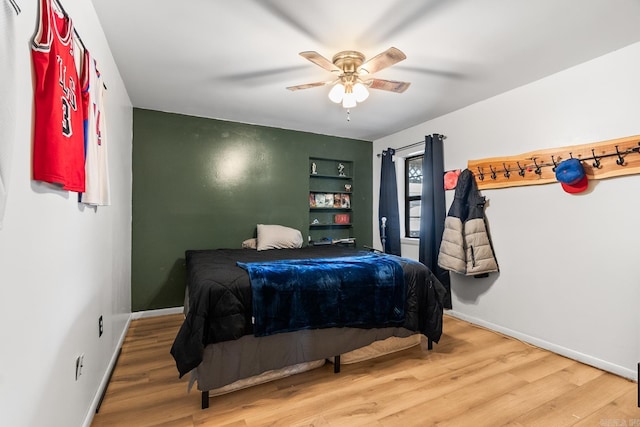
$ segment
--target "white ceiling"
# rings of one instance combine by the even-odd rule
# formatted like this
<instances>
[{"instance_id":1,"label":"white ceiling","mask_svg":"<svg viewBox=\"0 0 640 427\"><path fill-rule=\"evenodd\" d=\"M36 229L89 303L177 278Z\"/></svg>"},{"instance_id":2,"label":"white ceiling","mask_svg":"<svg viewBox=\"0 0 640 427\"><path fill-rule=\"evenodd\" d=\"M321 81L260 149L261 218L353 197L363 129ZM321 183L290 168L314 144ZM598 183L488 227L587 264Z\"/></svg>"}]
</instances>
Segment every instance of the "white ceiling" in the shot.
<instances>
[{"instance_id":1,"label":"white ceiling","mask_svg":"<svg viewBox=\"0 0 640 427\"><path fill-rule=\"evenodd\" d=\"M374 140L490 97L636 42L640 41L640 0L223 0L92 0L134 106L142 108L367 140ZM351 110L350 121L346 121L346 110L327 99L328 86L291 92L284 87L331 79L331 74L297 54L302 51L316 51L328 59L341 50L358 50L369 58L393 46L403 51L408 59L374 74L378 78L411 82L411 86L402 95L373 89L368 100Z\"/></svg>"}]
</instances>

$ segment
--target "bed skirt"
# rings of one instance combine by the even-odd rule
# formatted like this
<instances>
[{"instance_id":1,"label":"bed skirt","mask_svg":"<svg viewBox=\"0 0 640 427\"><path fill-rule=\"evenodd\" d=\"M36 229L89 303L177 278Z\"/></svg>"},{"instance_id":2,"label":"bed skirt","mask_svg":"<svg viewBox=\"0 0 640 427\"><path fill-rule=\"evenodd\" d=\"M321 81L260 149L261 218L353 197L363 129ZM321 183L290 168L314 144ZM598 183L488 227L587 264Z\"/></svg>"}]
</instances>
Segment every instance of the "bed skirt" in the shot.
<instances>
[{"instance_id":1,"label":"bed skirt","mask_svg":"<svg viewBox=\"0 0 640 427\"><path fill-rule=\"evenodd\" d=\"M197 381L197 390L208 391L220 388L241 380L256 376L267 372L308 362L320 361L364 347L374 342L393 337L405 338L416 335L417 332L398 327L372 329L352 328L335 328L304 330L277 334L263 337L245 336L240 339L207 345L204 350L202 363L191 372L190 385ZM403 346L407 348L406 342Z\"/></svg>"}]
</instances>

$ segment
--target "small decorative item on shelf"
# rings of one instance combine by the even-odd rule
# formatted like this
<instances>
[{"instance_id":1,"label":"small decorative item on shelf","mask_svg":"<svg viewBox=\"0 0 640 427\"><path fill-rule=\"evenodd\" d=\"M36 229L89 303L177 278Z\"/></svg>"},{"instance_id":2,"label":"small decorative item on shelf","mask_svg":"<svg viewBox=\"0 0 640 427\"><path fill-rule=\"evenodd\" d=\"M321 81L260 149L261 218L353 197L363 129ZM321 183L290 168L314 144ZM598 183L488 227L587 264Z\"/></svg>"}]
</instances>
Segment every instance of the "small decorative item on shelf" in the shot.
<instances>
[{"instance_id":1,"label":"small decorative item on shelf","mask_svg":"<svg viewBox=\"0 0 640 427\"><path fill-rule=\"evenodd\" d=\"M347 192L351 192L352 185L350 184L345 184L344 187L345 187L345 191Z\"/></svg>"},{"instance_id":2,"label":"small decorative item on shelf","mask_svg":"<svg viewBox=\"0 0 640 427\"><path fill-rule=\"evenodd\" d=\"M320 224L319 220L316 218L314 219L313 220L311 224L313 225L317 225Z\"/></svg>"},{"instance_id":3,"label":"small decorative item on shelf","mask_svg":"<svg viewBox=\"0 0 640 427\"><path fill-rule=\"evenodd\" d=\"M348 214L336 214L334 217L334 222L337 224L349 224L350 220L350 215Z\"/></svg>"},{"instance_id":4,"label":"small decorative item on shelf","mask_svg":"<svg viewBox=\"0 0 640 427\"><path fill-rule=\"evenodd\" d=\"M342 201L341 194L334 194L334 199L333 208L341 208L342 206Z\"/></svg>"},{"instance_id":5,"label":"small decorative item on shelf","mask_svg":"<svg viewBox=\"0 0 640 427\"><path fill-rule=\"evenodd\" d=\"M309 196L309 205L311 208L315 208L316 206L316 198L314 193L310 193Z\"/></svg>"},{"instance_id":6,"label":"small decorative item on shelf","mask_svg":"<svg viewBox=\"0 0 640 427\"><path fill-rule=\"evenodd\" d=\"M338 163L337 169L338 167L339 176L345 176L344 170L345 168L344 164L340 163Z\"/></svg>"},{"instance_id":7,"label":"small decorative item on shelf","mask_svg":"<svg viewBox=\"0 0 640 427\"><path fill-rule=\"evenodd\" d=\"M315 162L312 162L311 165L311 174L316 175L317 173L317 166Z\"/></svg>"}]
</instances>

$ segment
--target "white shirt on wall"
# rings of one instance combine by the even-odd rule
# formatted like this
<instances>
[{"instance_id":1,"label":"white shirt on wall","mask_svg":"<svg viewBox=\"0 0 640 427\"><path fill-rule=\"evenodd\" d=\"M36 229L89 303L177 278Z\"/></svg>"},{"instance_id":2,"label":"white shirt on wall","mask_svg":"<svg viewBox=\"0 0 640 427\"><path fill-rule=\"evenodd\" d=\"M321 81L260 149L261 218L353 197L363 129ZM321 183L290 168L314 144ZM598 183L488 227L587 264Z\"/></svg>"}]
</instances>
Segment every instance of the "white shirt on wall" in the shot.
<instances>
[{"instance_id":1,"label":"white shirt on wall","mask_svg":"<svg viewBox=\"0 0 640 427\"><path fill-rule=\"evenodd\" d=\"M87 128L85 134L85 173L86 181L85 192L81 194L81 201L86 204L100 206L110 205L110 188L108 166L106 124L104 99L105 95L105 85L96 60L89 51L85 51L83 60L82 73L82 88L83 106L85 110L86 124Z\"/></svg>"}]
</instances>

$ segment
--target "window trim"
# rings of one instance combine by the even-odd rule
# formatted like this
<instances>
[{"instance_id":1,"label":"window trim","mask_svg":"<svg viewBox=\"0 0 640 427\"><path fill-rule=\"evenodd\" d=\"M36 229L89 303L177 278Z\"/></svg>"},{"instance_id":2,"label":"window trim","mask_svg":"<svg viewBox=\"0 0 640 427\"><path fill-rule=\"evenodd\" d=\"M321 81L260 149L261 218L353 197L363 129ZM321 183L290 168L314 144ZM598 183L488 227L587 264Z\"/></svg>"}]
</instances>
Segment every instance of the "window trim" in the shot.
<instances>
[{"instance_id":1,"label":"window trim","mask_svg":"<svg viewBox=\"0 0 640 427\"><path fill-rule=\"evenodd\" d=\"M415 237L410 235L410 226L411 222L410 217L410 205L412 201L421 200L421 194L416 196L410 196L409 193L410 189L409 176L409 162L419 158L424 158L424 154L416 154L416 155L405 157L404 162L405 166L404 177L405 189L404 193L405 219L405 238L412 239L419 239L419 235Z\"/></svg>"}]
</instances>

